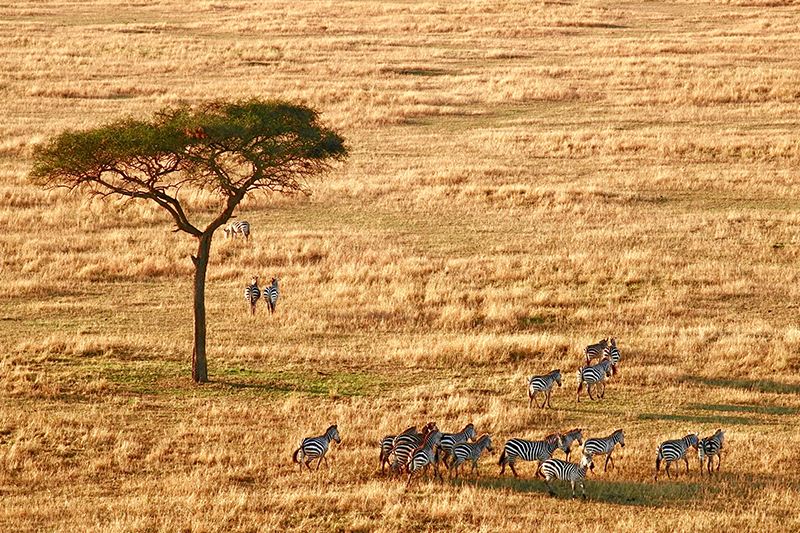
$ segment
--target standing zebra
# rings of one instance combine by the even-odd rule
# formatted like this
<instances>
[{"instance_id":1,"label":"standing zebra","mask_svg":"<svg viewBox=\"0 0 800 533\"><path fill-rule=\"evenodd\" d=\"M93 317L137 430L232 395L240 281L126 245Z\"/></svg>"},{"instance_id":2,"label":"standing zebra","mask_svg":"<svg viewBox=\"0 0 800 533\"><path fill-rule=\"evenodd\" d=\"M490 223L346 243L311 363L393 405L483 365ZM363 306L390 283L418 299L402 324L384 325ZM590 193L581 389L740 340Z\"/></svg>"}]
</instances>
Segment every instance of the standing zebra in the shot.
<instances>
[{"instance_id":1,"label":"standing zebra","mask_svg":"<svg viewBox=\"0 0 800 533\"><path fill-rule=\"evenodd\" d=\"M381 473L383 474L385 470L385 465L390 464L390 457L397 438L409 434L413 434L417 435L416 426L411 426L398 435L388 435L384 437L381 440L379 444L380 448L380 454L379 459L381 466Z\"/></svg>"},{"instance_id":2,"label":"standing zebra","mask_svg":"<svg viewBox=\"0 0 800 533\"><path fill-rule=\"evenodd\" d=\"M657 455L655 475L654 480L657 481L661 460L666 461L665 469L669 479L669 467L672 462L676 462L676 478L677 480L679 469L679 460L684 459L687 469L687 475L689 471L688 460L686 456L688 449L691 446L698 450L699 434L690 434L681 439L671 440L665 441L659 446Z\"/></svg>"},{"instance_id":3,"label":"standing zebra","mask_svg":"<svg viewBox=\"0 0 800 533\"><path fill-rule=\"evenodd\" d=\"M409 475L406 487L410 484L413 475L423 468L426 468L433 463L436 475L440 476L435 464L434 446L438 445L442 434L437 428L426 435L423 444L414 450L408 460L407 469Z\"/></svg>"},{"instance_id":4,"label":"standing zebra","mask_svg":"<svg viewBox=\"0 0 800 533\"><path fill-rule=\"evenodd\" d=\"M477 463L484 449L492 451L490 434L483 434L475 443L459 442L453 446L452 451L453 459L449 468L452 478L452 471L455 470L456 478L458 475L458 470L461 464L467 460L471 460L473 463L471 471L477 470Z\"/></svg>"},{"instance_id":5,"label":"standing zebra","mask_svg":"<svg viewBox=\"0 0 800 533\"><path fill-rule=\"evenodd\" d=\"M561 438L560 434L551 434L541 441L530 441L516 438L508 440L505 444L504 448L498 463L501 467L500 475L504 474L505 466L509 465L515 477L519 477L514 467L516 459L520 458L527 461L538 461L536 475L538 476L542 462L550 458L555 450L561 442Z\"/></svg>"},{"instance_id":6,"label":"standing zebra","mask_svg":"<svg viewBox=\"0 0 800 533\"><path fill-rule=\"evenodd\" d=\"M271 286L265 288L263 292L264 299L267 303L270 314L274 314L275 306L279 296L278 287L278 281L280 281L280 278L272 278L271 282Z\"/></svg>"},{"instance_id":7,"label":"standing zebra","mask_svg":"<svg viewBox=\"0 0 800 533\"><path fill-rule=\"evenodd\" d=\"M604 397L605 384L604 381L605 377L611 377L614 373L615 369L609 359L603 359L597 365L591 366L583 366L578 372L579 385L577 391L577 401L580 402L580 394L585 382L587 386L587 391L591 399L594 400L591 392L592 386L595 386L597 392L598 398ZM602 384L602 390L599 388Z\"/></svg>"},{"instance_id":8,"label":"standing zebra","mask_svg":"<svg viewBox=\"0 0 800 533\"><path fill-rule=\"evenodd\" d=\"M537 407L545 408L545 405L550 408L550 397L553 386L557 383L560 388L562 385L562 379L560 370L556 369L545 375L531 377L528 383L529 407L531 407L536 395L540 392L545 393L541 407L537 402Z\"/></svg>"},{"instance_id":9,"label":"standing zebra","mask_svg":"<svg viewBox=\"0 0 800 533\"><path fill-rule=\"evenodd\" d=\"M246 286L245 291L245 297L250 305L251 315L255 314L256 305L261 295L258 285L258 281L259 277L257 275L253 275L251 282L251 285Z\"/></svg>"},{"instance_id":10,"label":"standing zebra","mask_svg":"<svg viewBox=\"0 0 800 533\"><path fill-rule=\"evenodd\" d=\"M724 430L718 429L712 436L706 437L701 440L698 447L701 474L702 475L704 460L707 456L708 460L707 466L709 475L712 473L713 457L717 455L718 461L716 471L720 470L721 460L720 452L723 445Z\"/></svg>"},{"instance_id":11,"label":"standing zebra","mask_svg":"<svg viewBox=\"0 0 800 533\"><path fill-rule=\"evenodd\" d=\"M317 471L319 470L321 461L324 459L326 463L326 467L328 467L327 459L325 457L327 451L331 440L341 443L337 425L331 425L322 436L314 437L304 438L299 448L293 454L292 458L294 463L299 463L301 474L303 462L311 472L310 462L314 459L318 458Z\"/></svg>"},{"instance_id":12,"label":"standing zebra","mask_svg":"<svg viewBox=\"0 0 800 533\"><path fill-rule=\"evenodd\" d=\"M225 238L234 237L238 234L243 235L249 241L250 229L250 224L246 221L237 221L231 223L226 227L224 229Z\"/></svg>"},{"instance_id":13,"label":"standing zebra","mask_svg":"<svg viewBox=\"0 0 800 533\"><path fill-rule=\"evenodd\" d=\"M613 368L614 368L616 374L616 368L621 358L621 354L619 350L616 345L616 337L610 339L610 344L604 348L602 354L602 358L606 358L610 360Z\"/></svg>"},{"instance_id":14,"label":"standing zebra","mask_svg":"<svg viewBox=\"0 0 800 533\"><path fill-rule=\"evenodd\" d=\"M561 440L558 448L565 452L565 460L568 460L569 456L571 452L571 446L574 441L577 440L579 445L583 445L583 438L581 429L577 428L561 434Z\"/></svg>"},{"instance_id":15,"label":"standing zebra","mask_svg":"<svg viewBox=\"0 0 800 533\"><path fill-rule=\"evenodd\" d=\"M592 438L585 441L583 448L583 455L591 457L595 455L607 455L604 467L605 472L607 468L608 462L611 461L613 468L614 464L612 456L616 444L619 443L621 447L625 446L624 441L623 430L620 429L613 432L610 436L603 438Z\"/></svg>"},{"instance_id":16,"label":"standing zebra","mask_svg":"<svg viewBox=\"0 0 800 533\"><path fill-rule=\"evenodd\" d=\"M469 423L458 433L443 433L436 451L435 459L438 464L440 457L447 467L447 457L451 455L452 453L453 446L458 443L476 439L477 434L473 424Z\"/></svg>"},{"instance_id":17,"label":"standing zebra","mask_svg":"<svg viewBox=\"0 0 800 533\"><path fill-rule=\"evenodd\" d=\"M572 498L575 499L575 484L579 483L581 487L583 499L586 499L584 480L588 469L593 469L594 465L591 457L583 455L580 465L551 458L542 463L541 468L544 475L547 486L551 495L555 495L549 482L554 478L571 482L572 494Z\"/></svg>"},{"instance_id":18,"label":"standing zebra","mask_svg":"<svg viewBox=\"0 0 800 533\"><path fill-rule=\"evenodd\" d=\"M586 366L590 365L593 359L600 359L602 355L603 351L608 345L609 339L605 338L598 342L599 343L589 345L584 348L583 354L586 360Z\"/></svg>"}]
</instances>

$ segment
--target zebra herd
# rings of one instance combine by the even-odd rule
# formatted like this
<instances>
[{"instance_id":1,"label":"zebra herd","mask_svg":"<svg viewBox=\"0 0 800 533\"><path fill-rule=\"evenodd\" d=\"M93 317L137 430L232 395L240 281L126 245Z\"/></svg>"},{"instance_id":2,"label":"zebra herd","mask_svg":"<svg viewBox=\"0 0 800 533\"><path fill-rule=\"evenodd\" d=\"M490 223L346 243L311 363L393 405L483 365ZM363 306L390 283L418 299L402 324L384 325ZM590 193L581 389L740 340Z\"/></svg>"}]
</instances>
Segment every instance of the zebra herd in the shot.
<instances>
[{"instance_id":1,"label":"zebra herd","mask_svg":"<svg viewBox=\"0 0 800 533\"><path fill-rule=\"evenodd\" d=\"M249 305L251 316L255 316L256 306L262 295L262 292L258 285L259 276L253 275L250 285L247 285L244 292L245 298ZM279 296L278 285L280 278L272 278L270 285L263 290L263 298L267 305L270 314L274 314L277 301ZM247 241L250 235L250 224L246 221L234 221L224 228L225 238L234 238L238 235L243 235Z\"/></svg>"},{"instance_id":2,"label":"zebra herd","mask_svg":"<svg viewBox=\"0 0 800 533\"><path fill-rule=\"evenodd\" d=\"M453 433L443 433L434 422L428 422L419 432L416 426L412 426L397 434L384 436L379 443L379 460L381 473L397 477L407 475L406 486L410 485L414 476L422 475L432 468L436 477L443 479L438 466L446 468L451 479L458 477L460 468L464 463L472 462L470 472L479 475L478 462L484 451L492 452L491 434L479 435L471 422L460 431ZM538 462L534 477L543 477L552 496L551 480L556 479L570 482L574 500L576 485L581 486L582 498L586 498L584 481L589 470L594 471L594 458L605 456L603 471L607 471L609 464L614 468L613 454L618 444L621 448L625 446L623 429L617 429L607 436L584 439L582 429L576 428L563 433L550 433L541 440L531 440L512 438L505 442L498 463L500 467L499 475L503 475L507 465L515 477L520 477L515 467L517 460ZM710 475L713 471L713 457L717 457L717 472L720 467L720 452L723 443L724 431L720 429L710 436L701 439L698 432L679 439L665 441L658 446L654 479L658 480L661 463L665 461L665 470L669 479L672 462L676 465L676 480L679 461L683 459L689 472L688 449L693 447L699 454L701 475L705 466ZM586 363L579 371L578 402L582 385L587 384L587 393L594 387L599 399L604 396L604 378L615 375L620 356L614 336L584 348ZM317 471L323 461L331 441L341 442L337 427L333 424L322 436L304 439L293 455L293 462L299 464L301 474L304 463L311 472L310 462L317 458ZM561 370L554 370L546 375L533 377L528 380L529 408L540 393L544 393L540 408L550 407L550 394L555 384L562 385ZM581 458L578 463L568 461L575 441L581 447ZM564 452L564 460L553 458L554 452L559 449Z\"/></svg>"}]
</instances>

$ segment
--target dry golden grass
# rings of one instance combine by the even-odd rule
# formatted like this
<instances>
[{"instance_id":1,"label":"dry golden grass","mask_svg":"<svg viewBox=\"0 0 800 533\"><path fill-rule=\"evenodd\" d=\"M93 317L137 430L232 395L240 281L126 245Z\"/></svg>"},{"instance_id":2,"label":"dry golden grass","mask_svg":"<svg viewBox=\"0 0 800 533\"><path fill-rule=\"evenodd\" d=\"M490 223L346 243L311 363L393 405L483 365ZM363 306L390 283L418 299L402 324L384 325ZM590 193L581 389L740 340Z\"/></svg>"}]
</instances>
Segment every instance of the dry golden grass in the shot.
<instances>
[{"instance_id":1,"label":"dry golden grass","mask_svg":"<svg viewBox=\"0 0 800 533\"><path fill-rule=\"evenodd\" d=\"M0 6L0 342L0 530L41 532L470 531L797 531L800 368L797 266L800 250L798 106L800 102L800 15L794 2L377 2L8 1ZM62 191L40 191L26 182L33 146L63 129L92 127L128 115L144 117L166 105L251 96L274 97L311 105L350 141L351 159L315 187L313 198L251 197L237 215L253 226L252 240L215 241L207 289L210 386L190 382L192 241L174 233L169 219L151 205L98 201ZM575 427L594 437L624 427L627 446L615 453L617 469L588 477L588 502L571 502L565 483L551 499L529 463L521 465L522 480L498 476L497 458L508 437L536 438ZM473 421L479 432L492 432L495 451L481 462L481 476L450 483L424 478L411 485L378 474L378 439L430 420L452 432ZM727 430L721 473L701 478L694 455L689 476L652 483L657 444L696 431L708 436L719 426ZM618 336L624 360L603 401L574 400L582 347L610 333ZM319 434L337 422L344 441L331 447L329 470L300 475L289 459L302 437ZM253 274L282 277L277 314L249 317L241 290ZM553 393L551 410L527 409L526 378L561 367L565 385ZM200 217L212 215L215 198L188 190L184 199Z\"/></svg>"}]
</instances>

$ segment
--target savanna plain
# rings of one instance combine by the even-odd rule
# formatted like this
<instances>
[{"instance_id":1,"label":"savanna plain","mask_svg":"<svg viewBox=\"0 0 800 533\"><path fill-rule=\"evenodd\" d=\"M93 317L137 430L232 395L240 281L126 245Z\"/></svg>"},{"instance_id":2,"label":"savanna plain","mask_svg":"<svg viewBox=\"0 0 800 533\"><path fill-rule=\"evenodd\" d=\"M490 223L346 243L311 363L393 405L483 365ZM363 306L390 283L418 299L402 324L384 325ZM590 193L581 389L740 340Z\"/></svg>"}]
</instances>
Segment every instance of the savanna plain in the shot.
<instances>
[{"instance_id":1,"label":"savanna plain","mask_svg":"<svg viewBox=\"0 0 800 533\"><path fill-rule=\"evenodd\" d=\"M17 532L504 531L794 532L800 530L800 416L800 278L800 11L794 2L510 1L21 1L0 2L0 530ZM152 204L94 198L80 191L42 190L28 182L34 147L66 129L86 129L126 117L147 118L164 107L254 96L310 105L347 140L350 157L313 185L312 197L252 196L236 214L253 225L250 240L215 238L207 286L209 384L191 381L193 253L197 245ZM517 463L521 478L499 474L498 459L507 438L537 439L576 427L590 438L624 428L626 446L614 452L615 468L587 476L587 500L571 500L568 483L554 483L555 497L534 474L535 463ZM422 476L411 483L379 473L379 438L430 421L452 433L472 421L480 433L491 433L494 450L481 458L479 474L444 480ZM726 430L719 473L701 476L696 452L677 478L653 480L657 444L692 433L710 434ZM575 397L583 346L616 335L623 358L601 401ZM300 474L290 458L302 439L337 423L342 437L319 472ZM277 312L250 317L242 291L252 275L281 278ZM528 408L526 379L559 367L565 377L547 409ZM184 190L182 199L198 219L211 218L219 201L209 192Z\"/></svg>"}]
</instances>

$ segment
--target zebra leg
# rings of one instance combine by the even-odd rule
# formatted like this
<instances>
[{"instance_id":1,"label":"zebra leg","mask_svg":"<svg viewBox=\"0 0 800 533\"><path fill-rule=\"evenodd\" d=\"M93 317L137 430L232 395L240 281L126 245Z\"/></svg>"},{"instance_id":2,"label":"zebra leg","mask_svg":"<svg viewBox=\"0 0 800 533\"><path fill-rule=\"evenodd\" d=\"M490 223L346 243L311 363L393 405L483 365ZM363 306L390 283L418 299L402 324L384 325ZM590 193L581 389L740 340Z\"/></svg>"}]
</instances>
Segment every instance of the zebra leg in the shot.
<instances>
[{"instance_id":1,"label":"zebra leg","mask_svg":"<svg viewBox=\"0 0 800 533\"><path fill-rule=\"evenodd\" d=\"M553 490L550 482L550 478L546 477L545 478L545 482L547 486L549 493L551 496L555 496L555 492Z\"/></svg>"},{"instance_id":2,"label":"zebra leg","mask_svg":"<svg viewBox=\"0 0 800 533\"><path fill-rule=\"evenodd\" d=\"M516 477L518 478L519 476L514 467L514 462L510 462L509 465L511 469L515 476Z\"/></svg>"},{"instance_id":3,"label":"zebra leg","mask_svg":"<svg viewBox=\"0 0 800 533\"><path fill-rule=\"evenodd\" d=\"M684 458L686 464L687 476L689 473L689 468L688 459L685 455ZM677 479L677 474L676 477Z\"/></svg>"},{"instance_id":4,"label":"zebra leg","mask_svg":"<svg viewBox=\"0 0 800 533\"><path fill-rule=\"evenodd\" d=\"M570 484L571 484L572 494L572 498L574 501L575 497L575 481L571 481Z\"/></svg>"},{"instance_id":5,"label":"zebra leg","mask_svg":"<svg viewBox=\"0 0 800 533\"><path fill-rule=\"evenodd\" d=\"M579 482L582 490L582 496L584 500L586 500L586 496L584 480L583 482L582 480Z\"/></svg>"},{"instance_id":6,"label":"zebra leg","mask_svg":"<svg viewBox=\"0 0 800 533\"><path fill-rule=\"evenodd\" d=\"M656 462L656 466L655 470L654 481L657 481L659 471L660 467L661 458L657 456ZM669 463L667 463L666 469L668 477L669 477Z\"/></svg>"},{"instance_id":7,"label":"zebra leg","mask_svg":"<svg viewBox=\"0 0 800 533\"><path fill-rule=\"evenodd\" d=\"M592 385L588 384L587 385L587 391L590 397L590 399L594 400L595 399L592 395ZM595 386L596 388L596 383Z\"/></svg>"},{"instance_id":8,"label":"zebra leg","mask_svg":"<svg viewBox=\"0 0 800 533\"><path fill-rule=\"evenodd\" d=\"M609 461L611 461L612 465L612 469L614 467L614 463L612 457L612 453L609 453L607 456L604 467L604 471L607 471L607 466Z\"/></svg>"},{"instance_id":9,"label":"zebra leg","mask_svg":"<svg viewBox=\"0 0 800 533\"><path fill-rule=\"evenodd\" d=\"M598 382L596 385L598 392L598 397L600 398L604 398L605 385L603 380L602 382ZM602 385L602 392L600 389L600 385Z\"/></svg>"},{"instance_id":10,"label":"zebra leg","mask_svg":"<svg viewBox=\"0 0 800 533\"><path fill-rule=\"evenodd\" d=\"M550 399L551 391L549 391L546 394L547 406L548 408L552 407L550 405ZM544 401L542 407L543 409L544 407Z\"/></svg>"},{"instance_id":11,"label":"zebra leg","mask_svg":"<svg viewBox=\"0 0 800 533\"><path fill-rule=\"evenodd\" d=\"M582 389L584 381L581 381L577 390L577 401L579 404L580 400L580 393Z\"/></svg>"},{"instance_id":12,"label":"zebra leg","mask_svg":"<svg viewBox=\"0 0 800 533\"><path fill-rule=\"evenodd\" d=\"M718 472L720 468L721 464L721 454L717 454L718 462L717 468L716 471Z\"/></svg>"},{"instance_id":13,"label":"zebra leg","mask_svg":"<svg viewBox=\"0 0 800 533\"><path fill-rule=\"evenodd\" d=\"M310 462L314 459L312 458L307 458L305 464L309 471L310 472L312 472L312 470L310 466Z\"/></svg>"}]
</instances>

